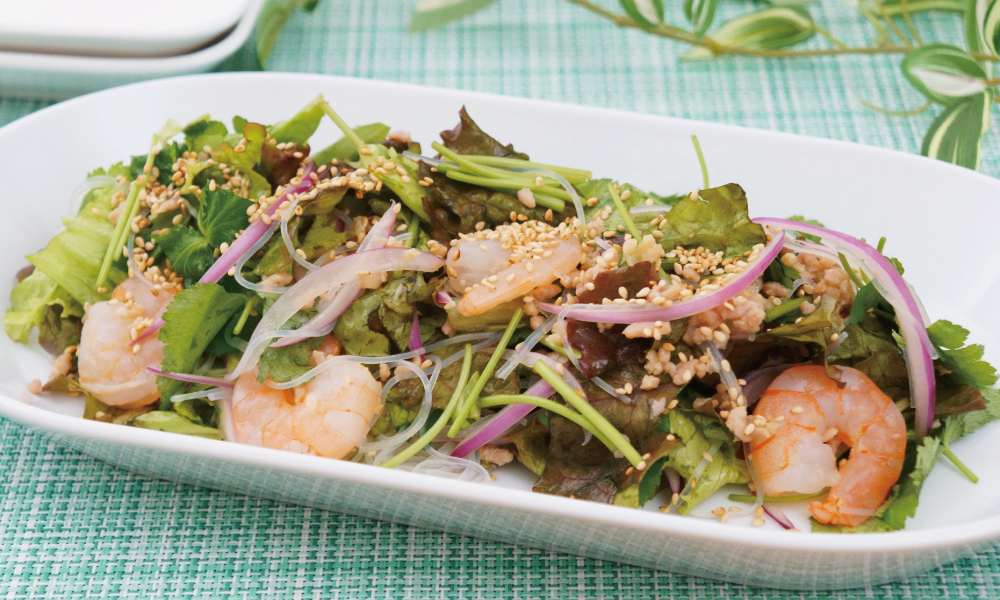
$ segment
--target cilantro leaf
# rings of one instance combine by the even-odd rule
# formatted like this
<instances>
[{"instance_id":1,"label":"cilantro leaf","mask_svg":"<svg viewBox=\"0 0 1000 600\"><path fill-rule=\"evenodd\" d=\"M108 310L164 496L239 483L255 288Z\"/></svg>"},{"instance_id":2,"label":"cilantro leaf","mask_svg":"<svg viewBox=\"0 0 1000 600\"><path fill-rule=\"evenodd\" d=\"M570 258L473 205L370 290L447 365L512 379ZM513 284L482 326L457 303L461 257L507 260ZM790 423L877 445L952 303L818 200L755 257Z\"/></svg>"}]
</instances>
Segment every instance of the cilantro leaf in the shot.
<instances>
[{"instance_id":1,"label":"cilantro leaf","mask_svg":"<svg viewBox=\"0 0 1000 600\"><path fill-rule=\"evenodd\" d=\"M963 346L968 336L969 330L945 320L939 320L929 326L927 331L932 343L936 346L939 355L938 368L943 371L939 376L948 383L969 385L981 388L987 388L997 383L998 375L996 369L982 359L984 352L984 347L978 344Z\"/></svg>"},{"instance_id":2,"label":"cilantro leaf","mask_svg":"<svg viewBox=\"0 0 1000 600\"><path fill-rule=\"evenodd\" d=\"M197 280L210 268L214 261L213 250L208 241L199 231L187 225L181 225L156 238L158 245L166 254L174 270L184 278Z\"/></svg>"},{"instance_id":3,"label":"cilantro leaf","mask_svg":"<svg viewBox=\"0 0 1000 600\"><path fill-rule=\"evenodd\" d=\"M235 313L245 305L245 296L226 292L221 285L214 283L198 283L176 294L162 317L165 322L159 334L160 339L165 345L161 370L170 373L190 373L198 363L209 344ZM157 384L161 394L161 406L167 409L170 405L170 398L184 386L184 382L164 377L157 377Z\"/></svg>"},{"instance_id":4,"label":"cilantro leaf","mask_svg":"<svg viewBox=\"0 0 1000 600\"><path fill-rule=\"evenodd\" d=\"M222 243L232 243L238 231L245 229L249 226L249 217L246 212L252 203L228 190L217 188L213 190L203 190L201 202L201 207L198 217L198 227L210 245L216 248L220 247Z\"/></svg>"}]
</instances>

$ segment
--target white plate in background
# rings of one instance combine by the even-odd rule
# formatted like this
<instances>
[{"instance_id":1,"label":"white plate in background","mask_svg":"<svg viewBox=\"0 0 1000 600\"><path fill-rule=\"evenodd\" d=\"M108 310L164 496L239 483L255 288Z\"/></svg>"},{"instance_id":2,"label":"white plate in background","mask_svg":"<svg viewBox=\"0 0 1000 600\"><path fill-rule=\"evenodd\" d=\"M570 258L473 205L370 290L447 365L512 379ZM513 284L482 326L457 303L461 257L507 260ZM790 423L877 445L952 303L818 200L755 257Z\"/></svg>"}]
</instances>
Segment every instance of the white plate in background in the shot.
<instances>
[{"instance_id":1,"label":"white plate in background","mask_svg":"<svg viewBox=\"0 0 1000 600\"><path fill-rule=\"evenodd\" d=\"M453 127L462 104L485 130L543 162L583 168L665 194L697 188L702 180L689 135L698 134L714 184L737 182L747 190L752 216L808 215L833 228L870 239L887 236L886 253L902 260L908 279L921 294L932 319L949 318L971 329L971 342L987 344L987 359L997 364L1000 320L990 301L1000 290L1000 262L956 260L955 256L995 256L1000 248L994 225L1000 210L1000 182L981 174L917 156L852 144L692 121L403 84L302 74L232 73L158 80L98 93L47 108L0 129L5 160L0 162L0 205L10 207L0 225L0 287L3 307L21 258L43 246L58 227L71 193L89 171L140 153L168 117L183 122L207 113L226 122L235 114L267 124L285 118L321 92L350 124L378 121L412 132L414 139L429 144L441 130ZM656 498L642 511L529 492L531 479L504 468L496 484L473 484L340 461L82 420L79 400L32 397L24 387L31 379L47 377L52 362L37 346L21 347L0 334L0 415L50 433L60 442L119 466L153 476L458 533L755 585L805 589L825 589L867 586L918 574L981 549L1000 536L1000 463L993 458L1000 441L1000 424L992 424L952 446L981 480L974 486L946 462L937 466L924 486L919 509L904 532L841 535L783 532L774 525L751 529L744 520L718 521L659 514ZM331 123L324 123L313 139L317 148L340 136ZM52 156L52 148L59 148L59 169L39 157Z\"/></svg>"},{"instance_id":2,"label":"white plate in background","mask_svg":"<svg viewBox=\"0 0 1000 600\"><path fill-rule=\"evenodd\" d=\"M249 0L85 0L0 0L0 50L25 52L124 57L160 57L184 53L208 44L234 27L244 13Z\"/></svg>"},{"instance_id":3,"label":"white plate in background","mask_svg":"<svg viewBox=\"0 0 1000 600\"><path fill-rule=\"evenodd\" d=\"M4 96L49 99L61 99L134 82L209 71L237 52L249 40L264 0L230 0L243 6L240 17L221 32L223 36L210 44L185 54L160 57L132 57L88 56L2 50L6 44L0 42L0 88ZM30 5L36 0L0 0L6 2ZM66 0L75 4L88 5L84 0ZM222 0L203 0L200 4L209 4ZM183 5L191 4L193 0L182 0ZM4 18L0 12L0 24Z\"/></svg>"}]
</instances>

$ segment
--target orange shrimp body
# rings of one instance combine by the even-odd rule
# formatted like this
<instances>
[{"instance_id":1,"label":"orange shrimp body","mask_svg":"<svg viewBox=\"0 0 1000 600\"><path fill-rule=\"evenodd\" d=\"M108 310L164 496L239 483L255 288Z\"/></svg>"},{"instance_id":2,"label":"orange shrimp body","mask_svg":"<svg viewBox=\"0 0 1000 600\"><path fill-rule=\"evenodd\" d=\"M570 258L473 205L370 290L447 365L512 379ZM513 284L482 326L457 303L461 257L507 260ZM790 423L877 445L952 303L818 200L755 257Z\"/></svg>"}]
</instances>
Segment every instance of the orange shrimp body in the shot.
<instances>
[{"instance_id":1,"label":"orange shrimp body","mask_svg":"<svg viewBox=\"0 0 1000 600\"><path fill-rule=\"evenodd\" d=\"M788 493L816 493L829 486L830 492L826 500L812 502L809 508L815 518L822 523L854 527L862 523L882 504L901 474L906 446L906 425L898 408L866 375L854 369L837 366L840 382L830 379L821 365L793 367L780 375L763 394L754 411L755 417L763 417L771 423L781 423L770 436L766 429L751 439L751 456L767 496ZM849 457L838 470L836 451L842 443L851 449Z\"/></svg>"}]
</instances>

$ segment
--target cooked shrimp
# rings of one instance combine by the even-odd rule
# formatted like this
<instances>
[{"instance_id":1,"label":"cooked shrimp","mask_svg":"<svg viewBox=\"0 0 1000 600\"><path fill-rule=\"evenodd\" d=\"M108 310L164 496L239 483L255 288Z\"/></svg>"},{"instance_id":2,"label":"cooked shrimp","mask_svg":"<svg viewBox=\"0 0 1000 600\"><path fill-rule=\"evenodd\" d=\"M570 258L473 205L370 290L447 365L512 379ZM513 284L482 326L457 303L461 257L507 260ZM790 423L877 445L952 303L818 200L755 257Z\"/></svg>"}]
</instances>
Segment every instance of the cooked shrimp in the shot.
<instances>
[{"instance_id":1,"label":"cooked shrimp","mask_svg":"<svg viewBox=\"0 0 1000 600\"><path fill-rule=\"evenodd\" d=\"M237 441L241 443L337 459L343 458L366 437L370 424L381 409L381 386L364 366L353 362L340 361L321 372L309 382L288 390L278 390L258 382L256 372L246 372L237 379L232 401L233 422Z\"/></svg>"},{"instance_id":2,"label":"cooked shrimp","mask_svg":"<svg viewBox=\"0 0 1000 600\"><path fill-rule=\"evenodd\" d=\"M139 333L163 314L173 297L173 293L163 290L154 295L149 286L135 278L128 278L114 290L111 300L92 305L85 316L78 352L78 363L80 382L84 388L104 403L123 408L136 408L153 403L159 398L155 375L145 367L159 367L163 358L163 344L156 336L130 347L134 331Z\"/></svg>"},{"instance_id":3,"label":"cooked shrimp","mask_svg":"<svg viewBox=\"0 0 1000 600\"><path fill-rule=\"evenodd\" d=\"M906 446L906 426L899 409L866 375L854 369L837 366L840 382L830 379L822 366L800 366L787 370L774 381L761 398L754 411L755 421L762 425L760 434L751 436L751 455L766 494L799 493L816 493L829 486L831 491L825 501L811 503L810 511L819 522L855 527L865 521L882 504L901 474ZM837 450L842 443L850 448L850 455L837 470Z\"/></svg>"},{"instance_id":4,"label":"cooked shrimp","mask_svg":"<svg viewBox=\"0 0 1000 600\"><path fill-rule=\"evenodd\" d=\"M483 275L471 289L463 288L464 294L458 305L459 311L466 316L480 315L500 304L520 298L542 286L546 286L559 277L565 277L575 271L581 260L581 246L574 235L567 239L557 238L536 243L538 247L515 254L508 251L492 249L486 243L472 242L472 246L462 251L463 243L452 249L448 256L447 273L461 285ZM471 254L474 258L467 258Z\"/></svg>"}]
</instances>

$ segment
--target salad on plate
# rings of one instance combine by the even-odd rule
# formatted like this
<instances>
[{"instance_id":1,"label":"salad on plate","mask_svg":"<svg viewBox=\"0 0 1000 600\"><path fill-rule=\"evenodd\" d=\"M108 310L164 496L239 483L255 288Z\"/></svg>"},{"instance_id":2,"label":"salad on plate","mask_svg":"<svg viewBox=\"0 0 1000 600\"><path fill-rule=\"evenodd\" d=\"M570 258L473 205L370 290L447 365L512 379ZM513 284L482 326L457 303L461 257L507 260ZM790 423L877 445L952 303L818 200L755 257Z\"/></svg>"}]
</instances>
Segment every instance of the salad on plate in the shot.
<instances>
[{"instance_id":1,"label":"salad on plate","mask_svg":"<svg viewBox=\"0 0 1000 600\"><path fill-rule=\"evenodd\" d=\"M872 244L802 217L750 219L746 194L736 183L711 188L699 146L705 188L665 197L579 169L539 163L483 131L466 112L428 148L381 123L350 127L321 96L287 120L266 126L236 115L230 125L205 116L183 126L171 120L154 135L148 152L91 173L73 195L74 209L61 230L19 273L4 321L6 334L20 343L37 343L54 356L52 373L29 383L29 392L85 395L85 419L486 483L512 462L535 473L534 491L633 508L655 502L663 512L685 515L719 491L731 491L727 503L697 512L724 522L741 518L762 526L766 515L787 529L796 529L780 508L794 502L807 507L813 531L871 532L901 530L916 511L921 486L942 455L976 482L949 444L1000 415L995 372L961 326L942 320L931 322L884 238ZM344 136L318 151L309 140L327 117Z\"/></svg>"}]
</instances>

